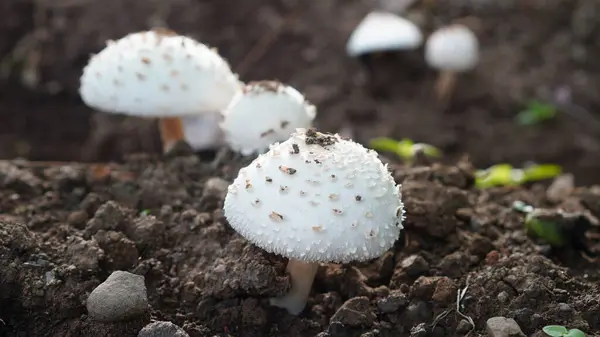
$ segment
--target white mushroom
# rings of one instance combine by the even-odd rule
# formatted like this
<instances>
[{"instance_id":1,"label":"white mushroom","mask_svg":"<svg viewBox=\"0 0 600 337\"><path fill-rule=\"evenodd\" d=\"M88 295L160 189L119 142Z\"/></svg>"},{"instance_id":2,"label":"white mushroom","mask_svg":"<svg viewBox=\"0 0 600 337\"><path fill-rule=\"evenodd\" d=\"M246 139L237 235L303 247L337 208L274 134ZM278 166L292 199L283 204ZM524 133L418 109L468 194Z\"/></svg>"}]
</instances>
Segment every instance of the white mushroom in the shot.
<instances>
[{"instance_id":1,"label":"white mushroom","mask_svg":"<svg viewBox=\"0 0 600 337\"><path fill-rule=\"evenodd\" d=\"M224 138L223 133L219 125L222 119L222 115L219 113L207 113L200 116L188 116L180 117L183 125L183 133L186 141L192 149L198 151L215 149L224 145Z\"/></svg>"},{"instance_id":2,"label":"white mushroom","mask_svg":"<svg viewBox=\"0 0 600 337\"><path fill-rule=\"evenodd\" d=\"M360 23L353 32L348 40L346 48L349 56L354 57L372 53L391 51L412 50L416 49L422 44L423 40L422 32L415 24L408 20L394 14L387 12L375 11L368 14Z\"/></svg>"},{"instance_id":3,"label":"white mushroom","mask_svg":"<svg viewBox=\"0 0 600 337\"><path fill-rule=\"evenodd\" d=\"M425 49L425 57L428 65L440 71L436 86L436 92L439 98L446 98L450 96L455 85L457 73L471 70L478 64L479 58L479 43L477 37L474 32L465 25L457 24L452 24L441 28L431 34L426 42Z\"/></svg>"},{"instance_id":4,"label":"white mushroom","mask_svg":"<svg viewBox=\"0 0 600 337\"><path fill-rule=\"evenodd\" d=\"M289 259L287 270L291 276L292 285L289 293L282 297L271 299L271 304L283 308L296 315L304 309L319 263L324 262L347 263L351 261L366 261L380 256L394 245L401 231L404 212L399 185L396 185L386 166L378 159L377 153L349 140L342 139L339 135L324 134L313 130L298 129L289 139L282 143L272 145L269 152L261 155L240 172L229 188L224 204L224 213L230 225L252 243L269 252L282 255Z\"/></svg>"},{"instance_id":5,"label":"white mushroom","mask_svg":"<svg viewBox=\"0 0 600 337\"><path fill-rule=\"evenodd\" d=\"M160 28L152 30L130 34L117 41L109 41L106 48L96 55L92 56L84 70L80 80L80 94L85 104L100 111L144 117L158 117L164 149L168 150L177 141L184 139L182 123L180 117L207 114L218 114L241 89L242 85L225 60L214 50L190 38L179 35L169 30Z\"/></svg>"},{"instance_id":6,"label":"white mushroom","mask_svg":"<svg viewBox=\"0 0 600 337\"><path fill-rule=\"evenodd\" d=\"M292 87L273 81L262 81L260 82L251 82L243 88L242 92L237 95L223 113L223 120L221 124L227 144L234 150L246 155L267 150L270 144L288 139L296 128L310 128L316 115L316 107L309 103L302 94Z\"/></svg>"}]
</instances>

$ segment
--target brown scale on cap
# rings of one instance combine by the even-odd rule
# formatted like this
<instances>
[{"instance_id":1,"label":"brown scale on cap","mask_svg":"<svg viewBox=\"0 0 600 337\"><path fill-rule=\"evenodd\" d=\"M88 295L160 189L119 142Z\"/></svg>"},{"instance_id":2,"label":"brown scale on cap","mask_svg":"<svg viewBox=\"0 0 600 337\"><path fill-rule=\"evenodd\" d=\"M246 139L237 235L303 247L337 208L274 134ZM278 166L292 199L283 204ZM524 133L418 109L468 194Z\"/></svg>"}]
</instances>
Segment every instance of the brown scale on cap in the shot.
<instances>
[{"instance_id":1,"label":"brown scale on cap","mask_svg":"<svg viewBox=\"0 0 600 337\"><path fill-rule=\"evenodd\" d=\"M296 169L281 165L280 167L279 165L279 170L284 173L290 175L292 175L296 173L297 171Z\"/></svg>"},{"instance_id":2,"label":"brown scale on cap","mask_svg":"<svg viewBox=\"0 0 600 337\"><path fill-rule=\"evenodd\" d=\"M329 146L335 144L338 140L334 137L330 135L327 135L317 131L316 130L311 128L307 130L305 135L306 135L305 143L308 145L315 144L320 146L323 147Z\"/></svg>"},{"instance_id":3,"label":"brown scale on cap","mask_svg":"<svg viewBox=\"0 0 600 337\"><path fill-rule=\"evenodd\" d=\"M292 151L290 151L290 154L298 154L300 152L298 144L294 144L296 143L292 144Z\"/></svg>"},{"instance_id":4,"label":"brown scale on cap","mask_svg":"<svg viewBox=\"0 0 600 337\"><path fill-rule=\"evenodd\" d=\"M260 134L261 139L262 138L274 133L275 133L275 130L273 129L268 129L268 130Z\"/></svg>"},{"instance_id":5,"label":"brown scale on cap","mask_svg":"<svg viewBox=\"0 0 600 337\"><path fill-rule=\"evenodd\" d=\"M280 126L283 130L288 124L289 126L289 121L282 121L280 124Z\"/></svg>"}]
</instances>

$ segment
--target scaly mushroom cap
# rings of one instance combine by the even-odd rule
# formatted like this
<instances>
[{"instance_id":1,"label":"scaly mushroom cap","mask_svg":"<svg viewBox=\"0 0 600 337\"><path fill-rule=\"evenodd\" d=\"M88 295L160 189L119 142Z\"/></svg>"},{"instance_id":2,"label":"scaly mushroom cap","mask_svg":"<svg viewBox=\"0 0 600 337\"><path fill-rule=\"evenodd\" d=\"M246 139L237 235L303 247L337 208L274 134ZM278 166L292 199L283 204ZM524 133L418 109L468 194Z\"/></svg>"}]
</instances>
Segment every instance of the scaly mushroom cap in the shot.
<instances>
[{"instance_id":1,"label":"scaly mushroom cap","mask_svg":"<svg viewBox=\"0 0 600 337\"><path fill-rule=\"evenodd\" d=\"M446 71L462 72L470 70L476 66L479 60L479 43L476 35L466 26L459 24L453 24L439 29L432 33L426 41L425 50L425 57L428 65L439 70Z\"/></svg>"},{"instance_id":2,"label":"scaly mushroom cap","mask_svg":"<svg viewBox=\"0 0 600 337\"><path fill-rule=\"evenodd\" d=\"M400 186L396 185L386 166L378 159L377 153L349 140L344 140L338 135L325 134L311 130L298 129L288 140L280 144L272 145L269 152L261 155L241 171L230 187L224 203L224 213L230 225L251 242L264 250L291 258L311 262L338 262L363 261L378 257L391 247L399 236L404 215Z\"/></svg>"},{"instance_id":3,"label":"scaly mushroom cap","mask_svg":"<svg viewBox=\"0 0 600 337\"><path fill-rule=\"evenodd\" d=\"M92 57L83 72L80 82L80 94L85 104L100 111L147 117L171 117L200 114L204 112L221 111L241 89L242 85L227 63L217 52L194 40L165 29L153 30L130 34L115 42L109 41L106 48Z\"/></svg>"},{"instance_id":4,"label":"scaly mushroom cap","mask_svg":"<svg viewBox=\"0 0 600 337\"><path fill-rule=\"evenodd\" d=\"M371 53L398 50L410 50L418 48L422 43L423 39L422 32L415 24L408 20L391 13L385 12L371 12L365 17L352 33L347 43L346 47L348 55L353 57Z\"/></svg>"},{"instance_id":5,"label":"scaly mushroom cap","mask_svg":"<svg viewBox=\"0 0 600 337\"><path fill-rule=\"evenodd\" d=\"M237 95L223 113L224 119L221 125L227 143L232 149L245 155L249 155L256 152L264 152L271 144L288 139L296 128L310 128L316 115L316 107L307 102L304 96L295 89L275 81L249 82L244 88L242 92Z\"/></svg>"}]
</instances>

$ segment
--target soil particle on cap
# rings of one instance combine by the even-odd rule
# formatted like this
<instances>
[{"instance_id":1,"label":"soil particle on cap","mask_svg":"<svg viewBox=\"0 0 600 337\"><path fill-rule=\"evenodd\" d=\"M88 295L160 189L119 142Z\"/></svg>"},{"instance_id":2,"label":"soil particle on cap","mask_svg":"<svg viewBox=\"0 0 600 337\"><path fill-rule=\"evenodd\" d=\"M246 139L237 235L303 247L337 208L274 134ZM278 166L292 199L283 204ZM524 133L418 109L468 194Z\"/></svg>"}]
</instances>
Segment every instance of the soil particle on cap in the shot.
<instances>
[{"instance_id":1,"label":"soil particle on cap","mask_svg":"<svg viewBox=\"0 0 600 337\"><path fill-rule=\"evenodd\" d=\"M264 91L276 93L282 88L282 84L280 82L276 81L254 81L248 83L247 87L256 89L260 89Z\"/></svg>"},{"instance_id":2,"label":"soil particle on cap","mask_svg":"<svg viewBox=\"0 0 600 337\"><path fill-rule=\"evenodd\" d=\"M317 130L312 128L307 130L305 134L306 136L305 143L308 145L315 144L320 146L325 147L335 144L338 140L333 136L329 135L316 131Z\"/></svg>"}]
</instances>

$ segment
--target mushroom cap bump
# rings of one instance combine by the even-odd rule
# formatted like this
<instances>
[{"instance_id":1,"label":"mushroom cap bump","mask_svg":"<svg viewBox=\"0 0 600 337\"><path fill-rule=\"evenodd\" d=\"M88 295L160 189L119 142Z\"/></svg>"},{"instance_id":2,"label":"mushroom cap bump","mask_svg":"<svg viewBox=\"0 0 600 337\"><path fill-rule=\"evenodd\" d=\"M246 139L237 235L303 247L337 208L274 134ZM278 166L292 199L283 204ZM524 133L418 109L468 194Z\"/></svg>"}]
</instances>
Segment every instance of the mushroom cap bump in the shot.
<instances>
[{"instance_id":1,"label":"mushroom cap bump","mask_svg":"<svg viewBox=\"0 0 600 337\"><path fill-rule=\"evenodd\" d=\"M221 124L227 144L234 150L246 155L267 150L271 144L287 140L296 128L310 128L316 115L316 107L308 102L302 94L294 88L275 81L249 82L238 95L234 97L230 104L223 112L223 120Z\"/></svg>"},{"instance_id":2,"label":"mushroom cap bump","mask_svg":"<svg viewBox=\"0 0 600 337\"><path fill-rule=\"evenodd\" d=\"M479 43L477 37L474 32L464 25L458 24L453 24L434 31L427 40L425 46L425 55L426 61L430 66L443 71L450 71L461 72L470 70L476 66L479 60Z\"/></svg>"},{"instance_id":3,"label":"mushroom cap bump","mask_svg":"<svg viewBox=\"0 0 600 337\"><path fill-rule=\"evenodd\" d=\"M233 74L227 62L214 50L190 38L175 33L165 28L129 34L117 41L109 41L104 49L92 57L84 69L80 81L80 94L85 104L100 111L146 117L176 117L221 111L240 90L242 85L237 75Z\"/></svg>"},{"instance_id":4,"label":"mushroom cap bump","mask_svg":"<svg viewBox=\"0 0 600 337\"><path fill-rule=\"evenodd\" d=\"M375 11L368 14L359 24L355 29L349 38L346 48L348 55L354 57L370 53L394 50L408 50L417 49L423 43L423 35L419 27L412 22L406 19L391 13L385 12Z\"/></svg>"},{"instance_id":5,"label":"mushroom cap bump","mask_svg":"<svg viewBox=\"0 0 600 337\"><path fill-rule=\"evenodd\" d=\"M240 170L239 174L230 186L224 204L224 213L230 225L253 244L269 252L308 262L335 262L366 261L381 255L392 246L399 236L404 218L404 208L401 199L400 186L395 183L386 166L379 160L376 152L350 140L346 140L337 135L321 133L311 129L298 129L287 141L270 146L270 151L259 156L248 166Z\"/></svg>"}]
</instances>

